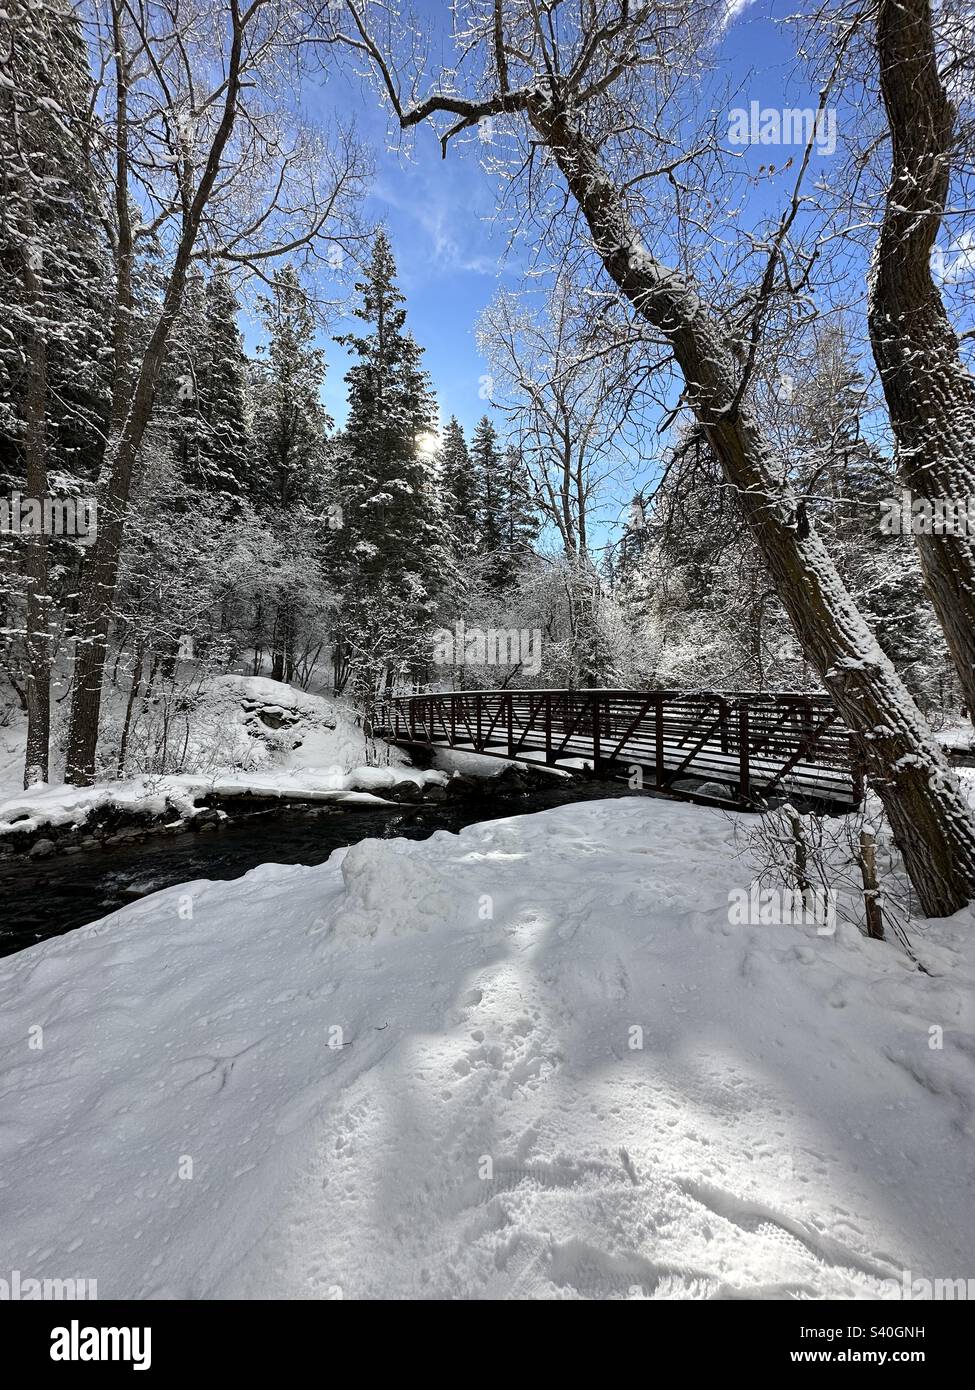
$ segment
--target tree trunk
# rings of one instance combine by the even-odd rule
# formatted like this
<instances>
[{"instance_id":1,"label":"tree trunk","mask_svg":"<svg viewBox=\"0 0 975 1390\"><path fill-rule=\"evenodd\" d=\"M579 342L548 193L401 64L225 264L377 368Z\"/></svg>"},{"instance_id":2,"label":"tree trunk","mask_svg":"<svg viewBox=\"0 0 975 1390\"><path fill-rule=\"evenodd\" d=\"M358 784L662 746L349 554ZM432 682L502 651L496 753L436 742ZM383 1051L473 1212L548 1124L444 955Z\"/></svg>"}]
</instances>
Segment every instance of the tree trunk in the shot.
<instances>
[{"instance_id":1,"label":"tree trunk","mask_svg":"<svg viewBox=\"0 0 975 1390\"><path fill-rule=\"evenodd\" d=\"M960 504L963 527L968 498L975 498L975 381L961 362L958 341L932 273L931 253L940 229L948 193L955 114L939 75L928 0L881 0L878 11L877 44L882 94L892 137L892 173L870 283L869 326L872 346L896 438L899 470L903 484L920 498L941 498ZM929 535L916 537L926 586L946 637L968 711L975 711L975 541L967 534Z\"/></svg>"},{"instance_id":2,"label":"tree trunk","mask_svg":"<svg viewBox=\"0 0 975 1390\"><path fill-rule=\"evenodd\" d=\"M282 683L285 678L285 672L286 654L283 637L277 627L275 629L272 656L271 679Z\"/></svg>"},{"instance_id":3,"label":"tree trunk","mask_svg":"<svg viewBox=\"0 0 975 1390\"><path fill-rule=\"evenodd\" d=\"M140 641L136 648L134 669L128 697L121 736L117 770L117 774L120 779L124 777L128 745L135 703L142 680L144 657L144 644Z\"/></svg>"},{"instance_id":4,"label":"tree trunk","mask_svg":"<svg viewBox=\"0 0 975 1390\"><path fill-rule=\"evenodd\" d=\"M730 484L736 488L746 518L803 649L852 732L865 770L884 804L892 832L926 915L939 916L956 912L975 895L975 822L943 755L907 691L857 609L812 526L798 528L796 500L782 484L780 464L745 400L735 408L741 369L727 335L690 283L643 248L617 191L594 148L567 113L540 93L528 106L531 122L554 156L585 217L606 270L640 315L669 341L685 381L690 402Z\"/></svg>"},{"instance_id":5,"label":"tree trunk","mask_svg":"<svg viewBox=\"0 0 975 1390\"><path fill-rule=\"evenodd\" d=\"M277 609L273 635L272 679L281 682L289 682L293 674L294 622L293 603L287 598Z\"/></svg>"},{"instance_id":6,"label":"tree trunk","mask_svg":"<svg viewBox=\"0 0 975 1390\"><path fill-rule=\"evenodd\" d=\"M25 788L49 780L51 641L49 621L48 572L48 541L42 529L26 538L26 643L27 655L26 700L28 721L24 779ZM43 505L48 496L46 411L48 390L47 345L43 329L37 328L32 335L28 384L25 406L25 432L26 496ZM31 262L28 247L24 265L24 282L40 320L44 315L43 290L40 279Z\"/></svg>"},{"instance_id":7,"label":"tree trunk","mask_svg":"<svg viewBox=\"0 0 975 1390\"><path fill-rule=\"evenodd\" d=\"M336 637L332 655L333 675L333 692L337 697L343 694L349 679L350 671L350 661L348 649L343 636L340 634Z\"/></svg>"},{"instance_id":8,"label":"tree trunk","mask_svg":"<svg viewBox=\"0 0 975 1390\"><path fill-rule=\"evenodd\" d=\"M101 471L98 533L82 575L80 610L75 653L75 687L69 730L66 781L87 786L94 778L103 680L110 624L135 463L150 419L156 388L170 334L182 305L187 274L204 211L221 166L221 160L234 125L240 85L242 26L236 5L233 9L233 31L222 117L210 147L197 189L185 212L180 237L159 315L148 341L122 423L118 425L128 372L127 296L131 297L131 265L128 203L128 126L125 103L129 69L120 36L120 13L116 5L113 15L116 26L116 59L119 96L116 123L116 202L119 230L115 379L112 430Z\"/></svg>"},{"instance_id":9,"label":"tree trunk","mask_svg":"<svg viewBox=\"0 0 975 1390\"><path fill-rule=\"evenodd\" d=\"M874 834L864 829L860 831L859 844L859 861L864 892L865 918L868 936L874 939L883 940L885 935L880 889L876 869L876 847Z\"/></svg>"}]
</instances>

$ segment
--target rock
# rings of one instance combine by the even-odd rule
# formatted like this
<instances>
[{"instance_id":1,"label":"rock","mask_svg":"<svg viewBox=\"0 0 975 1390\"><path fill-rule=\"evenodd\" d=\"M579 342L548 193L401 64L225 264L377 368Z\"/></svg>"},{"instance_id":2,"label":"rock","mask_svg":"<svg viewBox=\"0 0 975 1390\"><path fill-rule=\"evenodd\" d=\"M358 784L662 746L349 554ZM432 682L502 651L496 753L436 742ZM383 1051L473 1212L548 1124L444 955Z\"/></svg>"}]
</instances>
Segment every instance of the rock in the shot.
<instances>
[{"instance_id":1,"label":"rock","mask_svg":"<svg viewBox=\"0 0 975 1390\"><path fill-rule=\"evenodd\" d=\"M424 801L439 803L447 800L447 790L442 786L437 784L433 784L425 787L423 791L423 797Z\"/></svg>"},{"instance_id":2,"label":"rock","mask_svg":"<svg viewBox=\"0 0 975 1390\"><path fill-rule=\"evenodd\" d=\"M390 789L383 789L381 794L392 800L410 802L416 802L422 799L422 789L414 782L406 780L395 783Z\"/></svg>"},{"instance_id":3,"label":"rock","mask_svg":"<svg viewBox=\"0 0 975 1390\"><path fill-rule=\"evenodd\" d=\"M510 765L488 780L488 789L493 792L522 792L528 789L531 784L531 779L527 771L515 765Z\"/></svg>"},{"instance_id":4,"label":"rock","mask_svg":"<svg viewBox=\"0 0 975 1390\"><path fill-rule=\"evenodd\" d=\"M460 797L474 795L480 790L478 780L464 774L456 774L448 783L444 790L447 797Z\"/></svg>"},{"instance_id":5,"label":"rock","mask_svg":"<svg viewBox=\"0 0 975 1390\"><path fill-rule=\"evenodd\" d=\"M32 859L40 859L49 857L54 854L56 850L56 843L50 839L40 839L34 843L29 851L29 857Z\"/></svg>"},{"instance_id":6,"label":"rock","mask_svg":"<svg viewBox=\"0 0 975 1390\"><path fill-rule=\"evenodd\" d=\"M693 789L697 795L706 796L716 799L733 801L735 799L731 790L727 785L715 782L705 782Z\"/></svg>"}]
</instances>

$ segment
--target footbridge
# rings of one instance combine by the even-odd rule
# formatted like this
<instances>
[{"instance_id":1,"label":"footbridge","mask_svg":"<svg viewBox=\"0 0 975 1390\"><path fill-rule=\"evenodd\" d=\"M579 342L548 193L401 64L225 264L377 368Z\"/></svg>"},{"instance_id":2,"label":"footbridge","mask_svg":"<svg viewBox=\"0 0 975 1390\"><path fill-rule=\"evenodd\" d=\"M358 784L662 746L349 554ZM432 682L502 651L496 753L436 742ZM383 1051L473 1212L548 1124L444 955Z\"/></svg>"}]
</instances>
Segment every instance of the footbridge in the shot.
<instances>
[{"instance_id":1,"label":"footbridge","mask_svg":"<svg viewBox=\"0 0 975 1390\"><path fill-rule=\"evenodd\" d=\"M435 692L390 698L374 710L373 731L397 745L438 747L624 779L662 793L753 806L775 795L793 795L813 800L857 804L864 793L848 731L828 696L817 694L655 690L584 689Z\"/></svg>"}]
</instances>

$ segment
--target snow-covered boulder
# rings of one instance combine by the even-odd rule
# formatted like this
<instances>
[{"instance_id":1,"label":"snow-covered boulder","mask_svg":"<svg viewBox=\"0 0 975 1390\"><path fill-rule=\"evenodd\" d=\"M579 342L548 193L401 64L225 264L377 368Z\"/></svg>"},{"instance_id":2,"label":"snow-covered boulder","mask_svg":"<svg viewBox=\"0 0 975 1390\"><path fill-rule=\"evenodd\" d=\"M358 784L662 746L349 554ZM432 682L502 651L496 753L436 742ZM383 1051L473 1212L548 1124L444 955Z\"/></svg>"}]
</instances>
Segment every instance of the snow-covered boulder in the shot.
<instances>
[{"instance_id":1,"label":"snow-covered boulder","mask_svg":"<svg viewBox=\"0 0 975 1390\"><path fill-rule=\"evenodd\" d=\"M414 841L366 839L347 849L340 863L345 896L335 921L336 932L371 937L379 934L394 936L448 925L455 905L447 884L436 870L417 853L419 846Z\"/></svg>"}]
</instances>

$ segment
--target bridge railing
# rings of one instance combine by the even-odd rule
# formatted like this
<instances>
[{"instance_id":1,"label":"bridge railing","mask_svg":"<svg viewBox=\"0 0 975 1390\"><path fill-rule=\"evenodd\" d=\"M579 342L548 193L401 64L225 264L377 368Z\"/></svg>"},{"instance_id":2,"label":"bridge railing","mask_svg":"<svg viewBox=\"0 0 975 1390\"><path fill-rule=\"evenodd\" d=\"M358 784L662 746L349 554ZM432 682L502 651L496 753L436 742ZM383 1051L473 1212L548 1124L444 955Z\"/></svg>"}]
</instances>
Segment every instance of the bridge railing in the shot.
<instances>
[{"instance_id":1,"label":"bridge railing","mask_svg":"<svg viewBox=\"0 0 975 1390\"><path fill-rule=\"evenodd\" d=\"M657 690L515 690L511 691L435 692L393 698L377 706L372 720L375 733L405 744L441 745L510 758L555 763L585 760L601 773L635 766L652 771L655 786L664 790L686 777L718 780L733 786L739 802L747 803L786 784L799 784L823 798L858 801L863 792L851 753L850 736L828 696L816 694Z\"/></svg>"}]
</instances>

